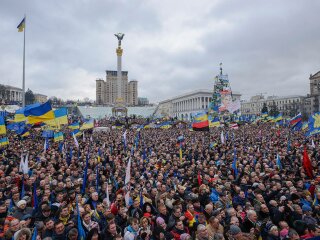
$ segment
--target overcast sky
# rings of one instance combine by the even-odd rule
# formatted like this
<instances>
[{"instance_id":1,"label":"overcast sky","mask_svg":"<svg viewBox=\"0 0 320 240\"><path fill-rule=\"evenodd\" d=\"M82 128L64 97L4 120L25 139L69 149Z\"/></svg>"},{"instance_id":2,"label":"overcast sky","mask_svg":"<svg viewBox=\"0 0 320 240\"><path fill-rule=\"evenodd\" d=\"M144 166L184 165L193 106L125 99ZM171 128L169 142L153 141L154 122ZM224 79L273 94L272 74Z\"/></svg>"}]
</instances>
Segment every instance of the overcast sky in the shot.
<instances>
[{"instance_id":1,"label":"overcast sky","mask_svg":"<svg viewBox=\"0 0 320 240\"><path fill-rule=\"evenodd\" d=\"M232 90L242 93L244 100L257 93L267 93L267 95L304 95L309 93L309 75L320 71L320 24L319 17L320 1L312 0L308 1L294 0L279 1L275 0L262 1L216 0L115 0L111 1L105 0L0 0L0 83L20 87L22 83L22 67L23 33L18 33L16 28L26 12L27 16L26 37L26 87L37 93L69 99L95 98L95 78L105 78L105 70L116 70L116 52L117 40L113 33L121 32L126 33L122 45L124 49L123 58L123 70L129 71L129 79L138 79L138 96L148 97L151 102L156 102L197 89L212 89L214 76L219 73L219 63L223 62L224 72L228 73Z\"/></svg>"}]
</instances>

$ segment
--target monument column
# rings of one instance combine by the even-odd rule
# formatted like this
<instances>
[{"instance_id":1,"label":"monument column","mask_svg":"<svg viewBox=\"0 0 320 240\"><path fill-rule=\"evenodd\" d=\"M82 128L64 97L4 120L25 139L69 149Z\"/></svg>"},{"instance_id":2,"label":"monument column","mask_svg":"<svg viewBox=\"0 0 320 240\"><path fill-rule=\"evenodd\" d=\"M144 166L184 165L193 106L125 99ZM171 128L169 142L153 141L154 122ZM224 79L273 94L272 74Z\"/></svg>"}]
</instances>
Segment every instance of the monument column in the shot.
<instances>
[{"instance_id":1,"label":"monument column","mask_svg":"<svg viewBox=\"0 0 320 240\"><path fill-rule=\"evenodd\" d=\"M124 106L126 105L125 96L123 96L123 92L124 92L126 86L122 87L122 56L123 50L121 47L121 42L125 34L121 33L116 33L118 34L113 34L117 37L118 41L118 47L116 48L117 60L117 85L115 103L115 108L114 106L112 110L113 112L113 116L118 116L118 114L127 116L127 108Z\"/></svg>"},{"instance_id":2,"label":"monument column","mask_svg":"<svg viewBox=\"0 0 320 240\"><path fill-rule=\"evenodd\" d=\"M118 46L116 50L117 58L117 96L116 101L117 103L124 102L124 99L122 95L122 56L123 50L121 47L121 42L124 36L124 34L123 33L119 33L114 35L118 38Z\"/></svg>"}]
</instances>

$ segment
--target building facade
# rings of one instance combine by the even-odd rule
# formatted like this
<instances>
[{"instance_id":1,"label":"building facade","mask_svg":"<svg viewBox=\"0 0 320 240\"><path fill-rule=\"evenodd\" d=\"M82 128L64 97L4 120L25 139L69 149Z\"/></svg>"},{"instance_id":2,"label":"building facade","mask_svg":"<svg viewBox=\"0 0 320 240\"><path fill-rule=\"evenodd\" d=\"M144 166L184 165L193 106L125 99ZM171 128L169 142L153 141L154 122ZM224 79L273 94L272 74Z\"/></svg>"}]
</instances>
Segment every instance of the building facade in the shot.
<instances>
[{"instance_id":1,"label":"building facade","mask_svg":"<svg viewBox=\"0 0 320 240\"><path fill-rule=\"evenodd\" d=\"M261 114L261 111L265 102L269 110L274 101L279 111L284 114L283 115L291 117L301 112L305 120L312 114L320 111L320 103L319 105L320 97L320 70L314 74L310 74L309 81L310 93L305 96L298 95L278 97L274 96L270 96L266 98L261 95L254 96L248 101L241 101L241 111L242 115L257 115Z\"/></svg>"},{"instance_id":2,"label":"building facade","mask_svg":"<svg viewBox=\"0 0 320 240\"><path fill-rule=\"evenodd\" d=\"M305 102L305 96L296 95L280 97L274 96L270 96L266 98L262 95L259 95L251 97L250 101L242 101L241 104L241 114L249 116L250 115L257 115L261 114L262 109L265 103L267 106L269 111L273 104L277 105L278 110L286 116L292 116L296 115L300 112L304 112L305 110L304 106Z\"/></svg>"},{"instance_id":3,"label":"building facade","mask_svg":"<svg viewBox=\"0 0 320 240\"><path fill-rule=\"evenodd\" d=\"M38 93L34 94L35 100L35 102L44 103L47 101L47 96L42 94L36 94Z\"/></svg>"},{"instance_id":4,"label":"building facade","mask_svg":"<svg viewBox=\"0 0 320 240\"><path fill-rule=\"evenodd\" d=\"M149 105L149 101L148 98L144 97L139 97L138 100L138 105L141 106Z\"/></svg>"},{"instance_id":5,"label":"building facade","mask_svg":"<svg viewBox=\"0 0 320 240\"><path fill-rule=\"evenodd\" d=\"M198 90L188 93L160 102L157 109L156 115L172 117L176 117L180 119L190 120L192 116L201 111L208 110L208 106L212 99L212 91L208 90ZM242 94L236 93L232 93L233 101L240 100Z\"/></svg>"},{"instance_id":6,"label":"building facade","mask_svg":"<svg viewBox=\"0 0 320 240\"><path fill-rule=\"evenodd\" d=\"M21 103L22 101L22 89L20 88L15 87L7 85L1 85L0 88L0 98L2 103Z\"/></svg>"},{"instance_id":7,"label":"building facade","mask_svg":"<svg viewBox=\"0 0 320 240\"><path fill-rule=\"evenodd\" d=\"M99 105L107 105L111 106L111 105L115 104L117 97L118 82L117 81L117 71L113 71L107 70L106 73L106 82L102 79L96 79L96 103ZM130 106L134 106L138 105L138 81L134 80L128 82L128 71L122 71L121 88L121 95L125 103Z\"/></svg>"}]
</instances>

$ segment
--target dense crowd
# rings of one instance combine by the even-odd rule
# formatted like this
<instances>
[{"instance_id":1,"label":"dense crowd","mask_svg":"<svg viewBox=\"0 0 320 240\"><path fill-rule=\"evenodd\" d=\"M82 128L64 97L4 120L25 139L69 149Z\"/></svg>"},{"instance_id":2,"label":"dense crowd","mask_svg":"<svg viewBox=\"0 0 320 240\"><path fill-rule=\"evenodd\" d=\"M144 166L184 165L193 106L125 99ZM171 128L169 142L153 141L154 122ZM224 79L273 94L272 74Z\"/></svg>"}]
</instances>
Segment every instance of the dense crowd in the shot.
<instances>
[{"instance_id":1,"label":"dense crowd","mask_svg":"<svg viewBox=\"0 0 320 240\"><path fill-rule=\"evenodd\" d=\"M107 132L98 132L86 131L85 135L77 138L80 147L77 147L73 137L66 134L63 146L50 140L48 149L44 151L44 142L39 129L33 129L29 137L23 139L13 134L9 135L9 145L0 151L0 239L30 239L34 235L43 240L78 239L80 229L84 230L86 239L123 239L127 240L140 239L172 239L179 240L234 239L238 240L255 239L308 239L320 236L319 219L320 215L319 167L319 137L315 136L306 139L302 131L292 131L286 127L276 127L274 123L246 124L241 126L236 130L225 127L214 128L207 132L190 131L185 125L168 129L127 129L124 142L124 129L113 129L107 120L102 120L98 125L109 127ZM306 148L313 167L313 177L308 177L302 163L304 147ZM21 158L28 159L28 171L23 174L21 166ZM131 161L129 182L125 184L129 160Z\"/></svg>"}]
</instances>

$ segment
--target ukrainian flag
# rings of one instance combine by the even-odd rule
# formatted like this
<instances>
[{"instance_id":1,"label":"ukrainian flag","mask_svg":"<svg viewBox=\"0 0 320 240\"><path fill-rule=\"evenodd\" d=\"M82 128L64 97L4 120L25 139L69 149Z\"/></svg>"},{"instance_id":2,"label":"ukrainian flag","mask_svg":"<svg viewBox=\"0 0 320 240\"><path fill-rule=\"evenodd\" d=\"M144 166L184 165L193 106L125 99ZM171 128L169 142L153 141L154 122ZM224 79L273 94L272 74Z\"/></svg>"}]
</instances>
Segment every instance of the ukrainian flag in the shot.
<instances>
[{"instance_id":1,"label":"ukrainian flag","mask_svg":"<svg viewBox=\"0 0 320 240\"><path fill-rule=\"evenodd\" d=\"M81 136L82 132L78 129L74 129L76 130L72 131L71 135L77 136Z\"/></svg>"},{"instance_id":2,"label":"ukrainian flag","mask_svg":"<svg viewBox=\"0 0 320 240\"><path fill-rule=\"evenodd\" d=\"M7 137L3 137L5 138L0 139L0 146L4 146L9 144L8 138Z\"/></svg>"},{"instance_id":3,"label":"ukrainian flag","mask_svg":"<svg viewBox=\"0 0 320 240\"><path fill-rule=\"evenodd\" d=\"M56 132L58 133L54 133L54 142L57 142L65 140L64 139L63 133L61 132Z\"/></svg>"},{"instance_id":4,"label":"ukrainian flag","mask_svg":"<svg viewBox=\"0 0 320 240\"><path fill-rule=\"evenodd\" d=\"M268 117L268 112L263 112L265 113L262 113L261 117L264 118Z\"/></svg>"},{"instance_id":5,"label":"ukrainian flag","mask_svg":"<svg viewBox=\"0 0 320 240\"><path fill-rule=\"evenodd\" d=\"M79 122L76 122L71 124L67 127L74 130L76 129L79 129L80 125L79 126Z\"/></svg>"},{"instance_id":6,"label":"ukrainian flag","mask_svg":"<svg viewBox=\"0 0 320 240\"><path fill-rule=\"evenodd\" d=\"M220 122L219 117L215 117L213 120L209 121L209 127L219 127L220 126Z\"/></svg>"},{"instance_id":7,"label":"ukrainian flag","mask_svg":"<svg viewBox=\"0 0 320 240\"><path fill-rule=\"evenodd\" d=\"M59 108L61 109L54 110L54 114L55 118L53 120L45 121L45 125L46 124L50 126L56 127L60 129L60 125L63 125L68 124L67 112L67 108Z\"/></svg>"},{"instance_id":8,"label":"ukrainian flag","mask_svg":"<svg viewBox=\"0 0 320 240\"><path fill-rule=\"evenodd\" d=\"M94 127L94 123L93 119L91 119L87 121L83 123L83 124L80 129L80 130L84 130L93 128Z\"/></svg>"},{"instance_id":9,"label":"ukrainian flag","mask_svg":"<svg viewBox=\"0 0 320 240\"><path fill-rule=\"evenodd\" d=\"M32 108L37 107L41 105L40 103L34 103L36 104L27 105L26 107L19 109L15 112L14 118L14 122L22 122L27 120L27 118L24 113L26 111Z\"/></svg>"},{"instance_id":10,"label":"ukrainian flag","mask_svg":"<svg viewBox=\"0 0 320 240\"><path fill-rule=\"evenodd\" d=\"M167 129L171 127L171 126L170 122L166 121L168 122L164 122L159 125L159 127L163 129Z\"/></svg>"},{"instance_id":11,"label":"ukrainian flag","mask_svg":"<svg viewBox=\"0 0 320 240\"><path fill-rule=\"evenodd\" d=\"M27 137L31 134L29 133L31 132L27 131L25 132L20 136L25 137Z\"/></svg>"},{"instance_id":12,"label":"ukrainian flag","mask_svg":"<svg viewBox=\"0 0 320 240\"><path fill-rule=\"evenodd\" d=\"M51 105L49 101L46 102L37 107L34 107L24 111L24 115L28 117L28 121L31 125L32 124L45 121L54 119L54 113L51 107Z\"/></svg>"},{"instance_id":13,"label":"ukrainian flag","mask_svg":"<svg viewBox=\"0 0 320 240\"><path fill-rule=\"evenodd\" d=\"M6 130L5 121L3 116L0 116L0 134L6 134Z\"/></svg>"},{"instance_id":14,"label":"ukrainian flag","mask_svg":"<svg viewBox=\"0 0 320 240\"><path fill-rule=\"evenodd\" d=\"M25 16L23 19L17 27L18 31L19 32L23 32L25 28Z\"/></svg>"},{"instance_id":15,"label":"ukrainian flag","mask_svg":"<svg viewBox=\"0 0 320 240\"><path fill-rule=\"evenodd\" d=\"M308 129L308 122L304 122L302 126L302 130L304 130Z\"/></svg>"},{"instance_id":16,"label":"ukrainian flag","mask_svg":"<svg viewBox=\"0 0 320 240\"><path fill-rule=\"evenodd\" d=\"M277 122L283 120L283 118L282 113L278 114L277 116L273 118L273 122Z\"/></svg>"},{"instance_id":17,"label":"ukrainian flag","mask_svg":"<svg viewBox=\"0 0 320 240\"><path fill-rule=\"evenodd\" d=\"M55 118L58 123L58 124L62 125L60 124L68 124L67 109L68 108L61 108L54 111Z\"/></svg>"}]
</instances>

